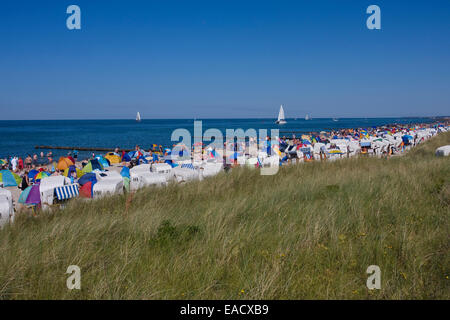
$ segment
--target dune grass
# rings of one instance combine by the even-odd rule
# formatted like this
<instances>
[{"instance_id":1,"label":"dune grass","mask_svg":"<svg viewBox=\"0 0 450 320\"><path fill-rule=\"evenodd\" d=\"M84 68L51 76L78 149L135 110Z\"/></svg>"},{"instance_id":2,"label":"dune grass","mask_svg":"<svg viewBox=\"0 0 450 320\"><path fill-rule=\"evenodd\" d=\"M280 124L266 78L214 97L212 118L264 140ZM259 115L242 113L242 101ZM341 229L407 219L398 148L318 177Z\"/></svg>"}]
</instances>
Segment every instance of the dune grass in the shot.
<instances>
[{"instance_id":1,"label":"dune grass","mask_svg":"<svg viewBox=\"0 0 450 320\"><path fill-rule=\"evenodd\" d=\"M143 189L132 195L117 196L97 201L72 201L65 210L52 213L40 213L38 217L19 215L16 222L0 231L0 298L5 299L450 299L449 278L450 159L434 157L435 147L450 143L450 132L433 138L402 156L389 159L366 158L310 163L281 168L275 176L261 176L258 170L239 168L204 181L158 189ZM66 285L68 265L78 265L81 269L81 290L68 290ZM381 290L368 290L366 269L369 265L378 265L381 269Z\"/></svg>"}]
</instances>

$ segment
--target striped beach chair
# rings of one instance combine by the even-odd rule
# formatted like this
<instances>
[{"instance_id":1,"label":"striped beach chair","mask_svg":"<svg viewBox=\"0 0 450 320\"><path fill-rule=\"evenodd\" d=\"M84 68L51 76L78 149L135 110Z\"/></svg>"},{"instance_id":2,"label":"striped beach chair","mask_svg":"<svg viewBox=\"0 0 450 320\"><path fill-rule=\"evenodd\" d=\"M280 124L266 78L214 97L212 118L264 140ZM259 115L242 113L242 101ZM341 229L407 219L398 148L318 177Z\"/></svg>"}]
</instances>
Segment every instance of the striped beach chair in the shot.
<instances>
[{"instance_id":1,"label":"striped beach chair","mask_svg":"<svg viewBox=\"0 0 450 320\"><path fill-rule=\"evenodd\" d=\"M57 199L61 201L76 197L79 195L79 189L78 184L69 184L71 185L66 185L55 188L55 191Z\"/></svg>"},{"instance_id":2,"label":"striped beach chair","mask_svg":"<svg viewBox=\"0 0 450 320\"><path fill-rule=\"evenodd\" d=\"M186 168L190 169L195 170L195 168L193 164L191 163L185 163L187 164L183 164L182 163L181 168Z\"/></svg>"}]
</instances>

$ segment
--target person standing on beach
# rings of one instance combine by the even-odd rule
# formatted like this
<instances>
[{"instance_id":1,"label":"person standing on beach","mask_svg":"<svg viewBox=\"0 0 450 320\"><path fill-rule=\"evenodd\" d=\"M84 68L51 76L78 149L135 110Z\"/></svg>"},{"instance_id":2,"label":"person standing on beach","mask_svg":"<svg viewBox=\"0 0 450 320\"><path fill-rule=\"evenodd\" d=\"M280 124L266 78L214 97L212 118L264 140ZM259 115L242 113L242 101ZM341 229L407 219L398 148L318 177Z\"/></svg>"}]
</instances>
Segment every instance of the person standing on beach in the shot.
<instances>
[{"instance_id":1,"label":"person standing on beach","mask_svg":"<svg viewBox=\"0 0 450 320\"><path fill-rule=\"evenodd\" d=\"M8 170L12 170L12 165L11 160L12 162L12 158L13 157L9 156L7 158L7 168Z\"/></svg>"},{"instance_id":2,"label":"person standing on beach","mask_svg":"<svg viewBox=\"0 0 450 320\"><path fill-rule=\"evenodd\" d=\"M39 164L42 165L46 164L45 163L45 159L44 154L42 151L40 154Z\"/></svg>"},{"instance_id":3,"label":"person standing on beach","mask_svg":"<svg viewBox=\"0 0 450 320\"><path fill-rule=\"evenodd\" d=\"M25 159L25 167L28 171L29 170L31 169L32 159L30 155L28 154L26 158Z\"/></svg>"},{"instance_id":4,"label":"person standing on beach","mask_svg":"<svg viewBox=\"0 0 450 320\"><path fill-rule=\"evenodd\" d=\"M18 168L20 171L24 169L24 163L22 158L20 157L19 156L18 164Z\"/></svg>"},{"instance_id":5,"label":"person standing on beach","mask_svg":"<svg viewBox=\"0 0 450 320\"><path fill-rule=\"evenodd\" d=\"M17 171L18 161L18 160L17 156L14 156L11 161L12 171L15 172Z\"/></svg>"},{"instance_id":6,"label":"person standing on beach","mask_svg":"<svg viewBox=\"0 0 450 320\"><path fill-rule=\"evenodd\" d=\"M153 163L154 161L153 156L153 152L151 148L150 148L148 153L148 157L150 157L151 158L150 163Z\"/></svg>"},{"instance_id":7,"label":"person standing on beach","mask_svg":"<svg viewBox=\"0 0 450 320\"><path fill-rule=\"evenodd\" d=\"M37 154L34 154L32 160L32 164L35 168L36 167L40 164L38 162L38 158Z\"/></svg>"},{"instance_id":8,"label":"person standing on beach","mask_svg":"<svg viewBox=\"0 0 450 320\"><path fill-rule=\"evenodd\" d=\"M77 161L78 155L78 150L73 150L73 157L75 161Z\"/></svg>"},{"instance_id":9,"label":"person standing on beach","mask_svg":"<svg viewBox=\"0 0 450 320\"><path fill-rule=\"evenodd\" d=\"M27 170L25 170L25 172L22 178L21 187L21 189L22 191L26 189L30 184L29 177L28 178L29 171Z\"/></svg>"}]
</instances>

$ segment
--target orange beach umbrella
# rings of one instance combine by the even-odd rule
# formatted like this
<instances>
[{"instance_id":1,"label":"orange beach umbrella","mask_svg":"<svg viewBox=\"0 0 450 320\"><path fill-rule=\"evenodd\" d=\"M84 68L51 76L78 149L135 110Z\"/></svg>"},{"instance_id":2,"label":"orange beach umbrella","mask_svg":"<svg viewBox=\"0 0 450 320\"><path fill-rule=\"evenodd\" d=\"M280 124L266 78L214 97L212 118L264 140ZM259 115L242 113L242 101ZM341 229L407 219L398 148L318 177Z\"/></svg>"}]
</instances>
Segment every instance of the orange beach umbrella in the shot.
<instances>
[{"instance_id":1,"label":"orange beach umbrella","mask_svg":"<svg viewBox=\"0 0 450 320\"><path fill-rule=\"evenodd\" d=\"M72 165L74 165L74 164L69 158L65 157L61 157L58 162L57 167L57 169L62 171L68 168Z\"/></svg>"}]
</instances>

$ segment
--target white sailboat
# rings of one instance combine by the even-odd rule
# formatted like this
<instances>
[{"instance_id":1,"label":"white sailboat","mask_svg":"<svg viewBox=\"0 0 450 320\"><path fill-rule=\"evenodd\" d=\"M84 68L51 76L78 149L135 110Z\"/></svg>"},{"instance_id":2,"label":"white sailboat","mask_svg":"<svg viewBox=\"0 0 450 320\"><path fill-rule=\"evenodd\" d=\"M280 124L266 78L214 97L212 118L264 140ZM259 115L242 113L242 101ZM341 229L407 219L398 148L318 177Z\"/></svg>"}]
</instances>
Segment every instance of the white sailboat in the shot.
<instances>
[{"instance_id":1,"label":"white sailboat","mask_svg":"<svg viewBox=\"0 0 450 320\"><path fill-rule=\"evenodd\" d=\"M137 112L136 118L136 122L140 122L141 120L140 112Z\"/></svg>"},{"instance_id":2,"label":"white sailboat","mask_svg":"<svg viewBox=\"0 0 450 320\"><path fill-rule=\"evenodd\" d=\"M306 114L305 119L306 120L310 120L310 118L309 114Z\"/></svg>"},{"instance_id":3,"label":"white sailboat","mask_svg":"<svg viewBox=\"0 0 450 320\"><path fill-rule=\"evenodd\" d=\"M285 119L285 116L283 107L281 104L280 108L278 118L276 122L278 124L285 124L287 123Z\"/></svg>"}]
</instances>

